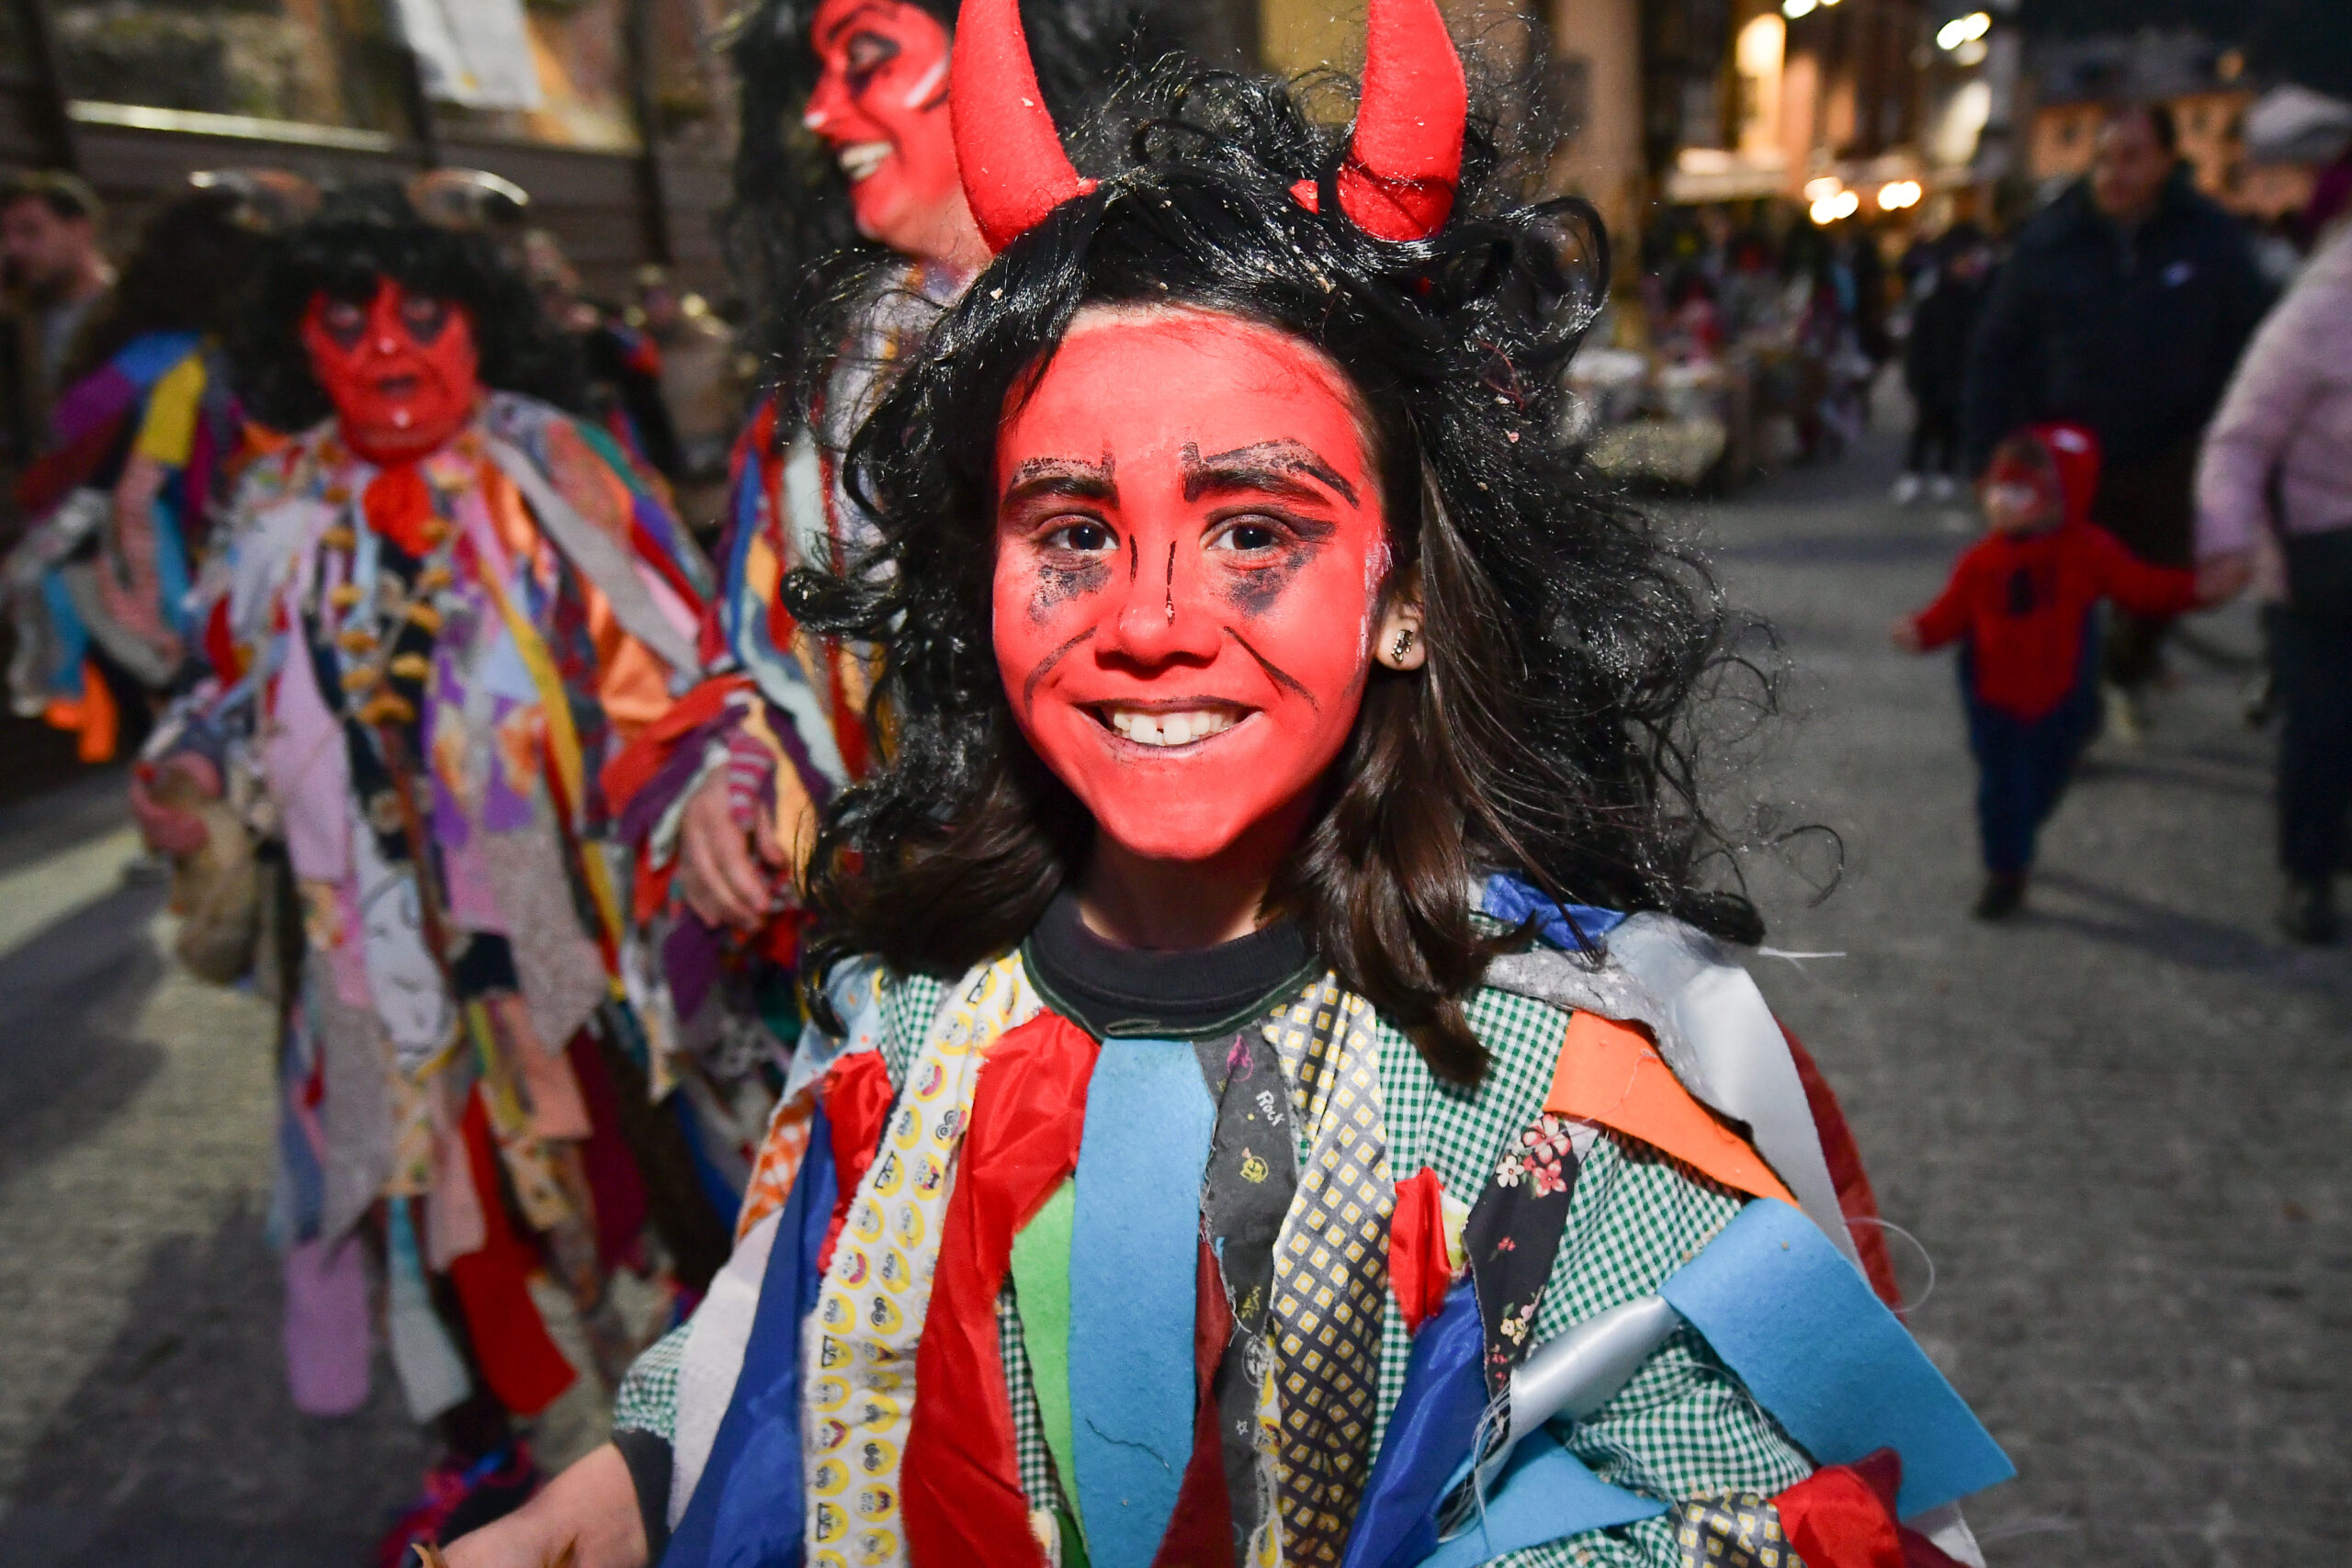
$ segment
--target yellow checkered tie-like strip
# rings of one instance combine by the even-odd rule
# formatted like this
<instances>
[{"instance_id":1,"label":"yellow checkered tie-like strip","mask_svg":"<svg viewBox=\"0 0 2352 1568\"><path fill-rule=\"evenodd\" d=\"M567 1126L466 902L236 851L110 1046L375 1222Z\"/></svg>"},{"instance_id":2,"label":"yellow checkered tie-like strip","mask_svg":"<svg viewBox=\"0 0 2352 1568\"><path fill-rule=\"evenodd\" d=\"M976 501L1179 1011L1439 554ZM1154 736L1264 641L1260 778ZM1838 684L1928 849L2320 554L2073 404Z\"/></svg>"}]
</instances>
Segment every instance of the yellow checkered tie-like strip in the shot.
<instances>
[{"instance_id":1,"label":"yellow checkered tie-like strip","mask_svg":"<svg viewBox=\"0 0 2352 1568\"><path fill-rule=\"evenodd\" d=\"M1301 1166L1299 1190L1275 1247L1274 1288L1267 1335L1275 1351L1282 1432L1277 1468L1285 1562L1338 1563L1368 1472L1386 1291L1387 1245L1396 1196L1381 1111L1373 1010L1328 976L1265 1027L1281 1056L1311 1144Z\"/></svg>"}]
</instances>

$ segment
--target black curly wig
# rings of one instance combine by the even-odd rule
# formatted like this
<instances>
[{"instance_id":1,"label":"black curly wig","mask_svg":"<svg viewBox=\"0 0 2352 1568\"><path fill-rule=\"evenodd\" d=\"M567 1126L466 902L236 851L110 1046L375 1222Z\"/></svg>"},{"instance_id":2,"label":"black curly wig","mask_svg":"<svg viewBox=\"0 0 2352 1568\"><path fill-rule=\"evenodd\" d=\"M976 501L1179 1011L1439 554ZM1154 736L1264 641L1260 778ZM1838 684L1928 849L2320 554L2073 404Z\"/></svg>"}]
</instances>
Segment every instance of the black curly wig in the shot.
<instances>
[{"instance_id":1,"label":"black curly wig","mask_svg":"<svg viewBox=\"0 0 2352 1568\"><path fill-rule=\"evenodd\" d=\"M418 218L399 188L386 186L339 193L312 219L273 241L233 349L244 406L261 422L286 432L308 428L334 412L300 341L300 321L311 299L320 292L358 303L373 299L379 278L392 278L408 290L465 306L470 316L482 383L492 389L529 394L575 412L584 406L578 349L548 318L523 276L484 233L432 225Z\"/></svg>"},{"instance_id":2,"label":"black curly wig","mask_svg":"<svg viewBox=\"0 0 2352 1568\"><path fill-rule=\"evenodd\" d=\"M1004 695L990 641L995 446L1005 400L1090 305L1173 304L1227 313L1303 338L1338 363L1371 410L1398 584L1418 574L1428 664L1413 674L1377 668L1317 815L1277 878L1269 907L1301 917L1336 973L1408 1032L1441 1077L1474 1083L1486 1065L1460 1006L1495 954L1526 940L1474 920L1476 880L1494 869L1527 875L1559 900L1673 912L1724 935L1757 941L1761 926L1745 897L1706 887L1702 864L1716 840L1698 803L1693 715L1707 673L1731 658L1728 625L1711 580L1634 512L1597 493L1560 439L1564 372L1609 276L1605 238L1591 209L1572 199L1518 206L1501 190L1492 118L1474 121L1454 216L1431 241L1373 239L1341 216L1334 182L1345 135L1303 107L1301 88L1170 65L1130 89L1136 130L1123 168L1011 244L940 324L850 448L848 479L880 525L874 553L843 574L796 573L786 597L807 624L879 644L886 765L831 805L808 874L820 934L817 957L867 951L903 969L946 975L1017 944L1089 852L1091 819L1025 745ZM1320 183L1320 217L1289 194L1300 179Z\"/></svg>"},{"instance_id":3,"label":"black curly wig","mask_svg":"<svg viewBox=\"0 0 2352 1568\"><path fill-rule=\"evenodd\" d=\"M224 340L233 330L245 303L265 240L259 232L240 222L240 199L225 192L203 190L183 195L158 210L146 223L115 285L74 342L60 384L69 386L104 366L134 339L151 333L192 332Z\"/></svg>"},{"instance_id":4,"label":"black curly wig","mask_svg":"<svg viewBox=\"0 0 2352 1568\"><path fill-rule=\"evenodd\" d=\"M724 246L738 283L757 308L753 338L772 375L786 381L811 357L823 357L842 337L843 311L818 308L834 299L837 277L886 254L854 231L847 182L833 153L802 121L820 71L808 37L820 0L752 0L731 23L728 51L741 97L731 200L719 222ZM1085 163L1098 155L1095 112L1110 84L1182 46L1182 34L1167 18L1171 0L1023 0L1021 9L1045 100ZM953 32L956 0L909 0Z\"/></svg>"}]
</instances>

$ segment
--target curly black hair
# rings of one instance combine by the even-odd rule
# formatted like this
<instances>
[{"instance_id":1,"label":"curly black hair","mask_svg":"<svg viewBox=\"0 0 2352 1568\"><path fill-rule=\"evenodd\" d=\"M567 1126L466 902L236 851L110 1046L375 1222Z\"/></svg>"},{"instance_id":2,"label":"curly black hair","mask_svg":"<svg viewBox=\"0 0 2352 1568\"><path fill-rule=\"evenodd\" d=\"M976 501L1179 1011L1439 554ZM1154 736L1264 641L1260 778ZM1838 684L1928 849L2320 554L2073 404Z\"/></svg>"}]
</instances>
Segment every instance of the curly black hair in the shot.
<instances>
[{"instance_id":1,"label":"curly black hair","mask_svg":"<svg viewBox=\"0 0 2352 1568\"><path fill-rule=\"evenodd\" d=\"M854 231L846 180L834 155L802 120L820 70L808 38L820 0L752 0L731 23L728 51L740 89L740 124L729 205L720 218L721 239L738 284L757 309L752 339L772 374L787 381L812 358L824 359L843 336L844 315L858 306L824 310L841 274L872 264L881 250ZM1110 85L1133 67L1150 64L1183 42L1159 0L1023 0L1021 11L1045 100L1085 163L1098 154L1095 111ZM953 32L957 0L908 0Z\"/></svg>"},{"instance_id":2,"label":"curly black hair","mask_svg":"<svg viewBox=\"0 0 2352 1568\"><path fill-rule=\"evenodd\" d=\"M265 242L259 232L239 221L240 200L225 192L206 190L186 194L160 209L147 222L116 284L74 341L60 384L70 385L101 367L136 338L153 333L192 332L226 339L243 311Z\"/></svg>"},{"instance_id":3,"label":"curly black hair","mask_svg":"<svg viewBox=\"0 0 2352 1568\"><path fill-rule=\"evenodd\" d=\"M1419 581L1428 663L1409 675L1377 668L1317 815L1279 874L1269 906L1301 917L1342 980L1405 1030L1441 1077L1474 1083L1486 1062L1460 1006L1494 955L1526 939L1475 920L1477 879L1497 869L1528 876L1558 900L1671 912L1725 936L1757 941L1761 924L1745 897L1707 887L1702 862L1717 841L1699 802L1694 711L1707 672L1733 657L1730 626L1710 578L1640 514L1596 491L1561 439L1564 367L1597 310L1609 273L1605 235L1591 208L1573 199L1519 205L1503 187L1492 117L1474 121L1455 215L1432 240L1396 243L1370 237L1342 216L1335 185L1344 131L1304 108L1304 89L1171 64L1132 88L1135 131L1123 169L1011 244L953 309L852 444L847 475L880 529L873 553L841 574L796 573L786 599L807 625L879 644L886 765L828 810L809 870L809 902L820 924L810 971L852 950L922 973L950 973L1017 944L1089 851L1092 821L1024 743L1004 694L990 640L995 446L1004 403L1088 306L1182 305L1262 322L1313 344L1342 368L1371 412L1398 585ZM1320 216L1291 197L1299 180L1318 182Z\"/></svg>"},{"instance_id":4,"label":"curly black hair","mask_svg":"<svg viewBox=\"0 0 2352 1568\"><path fill-rule=\"evenodd\" d=\"M408 290L465 306L470 316L482 383L493 389L526 393L576 412L585 405L578 348L549 320L523 276L486 234L429 224L417 217L398 187L383 186L337 193L317 217L273 240L232 349L245 407L263 423L287 432L307 428L333 412L300 341L299 322L311 299L320 293L359 303L373 298L380 279L392 278Z\"/></svg>"}]
</instances>

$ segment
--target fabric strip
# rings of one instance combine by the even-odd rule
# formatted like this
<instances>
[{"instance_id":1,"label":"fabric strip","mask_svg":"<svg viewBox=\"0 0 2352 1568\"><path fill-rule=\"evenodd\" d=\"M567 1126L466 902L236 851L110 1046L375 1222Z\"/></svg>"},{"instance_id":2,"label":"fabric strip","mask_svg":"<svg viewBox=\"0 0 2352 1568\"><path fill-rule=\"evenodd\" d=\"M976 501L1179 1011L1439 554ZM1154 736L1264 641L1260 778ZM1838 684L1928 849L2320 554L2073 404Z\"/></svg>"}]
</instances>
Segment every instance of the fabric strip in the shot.
<instances>
[{"instance_id":1,"label":"fabric strip","mask_svg":"<svg viewBox=\"0 0 2352 1568\"><path fill-rule=\"evenodd\" d=\"M1819 1464L1850 1464L1884 1447L1901 1454L1904 1475L1897 1512L1905 1519L2009 1478L2015 1468L1910 1335L1802 1212L1784 1202L1751 1201L1698 1258L1669 1279L1658 1292L1702 1334L1758 1401Z\"/></svg>"},{"instance_id":2,"label":"fabric strip","mask_svg":"<svg viewBox=\"0 0 2352 1568\"><path fill-rule=\"evenodd\" d=\"M1074 1182L1065 1181L1014 1239L1010 1264L1020 1321L1043 1433L1057 1473L1067 1480L1076 1476L1069 1372L1069 1272L1076 1194Z\"/></svg>"},{"instance_id":3,"label":"fabric strip","mask_svg":"<svg viewBox=\"0 0 2352 1568\"><path fill-rule=\"evenodd\" d=\"M1216 1114L1190 1043L1122 1040L1105 1043L1089 1088L1071 1238L1069 1362L1077 1483L1091 1562L1099 1568L1148 1568L1174 1510L1194 1434L1194 1294L1201 1177L1209 1151Z\"/></svg>"},{"instance_id":4,"label":"fabric strip","mask_svg":"<svg viewBox=\"0 0 2352 1568\"><path fill-rule=\"evenodd\" d=\"M1756 1196L1794 1202L1787 1187L1743 1140L1692 1097L1640 1031L1587 1011L1571 1018L1544 1109L1548 1112L1596 1122L1673 1156L1724 1186Z\"/></svg>"}]
</instances>

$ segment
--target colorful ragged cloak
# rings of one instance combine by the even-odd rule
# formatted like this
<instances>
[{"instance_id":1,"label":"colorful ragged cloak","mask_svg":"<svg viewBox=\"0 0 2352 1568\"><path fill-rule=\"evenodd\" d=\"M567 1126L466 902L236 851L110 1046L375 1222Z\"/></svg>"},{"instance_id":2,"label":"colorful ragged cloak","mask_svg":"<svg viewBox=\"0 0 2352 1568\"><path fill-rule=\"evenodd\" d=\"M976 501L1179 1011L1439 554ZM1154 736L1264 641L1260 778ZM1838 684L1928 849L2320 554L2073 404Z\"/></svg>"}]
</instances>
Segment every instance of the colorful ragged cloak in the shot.
<instances>
[{"instance_id":1,"label":"colorful ragged cloak","mask_svg":"<svg viewBox=\"0 0 2352 1568\"><path fill-rule=\"evenodd\" d=\"M803 1043L820 1109L700 1312L631 1371L615 1422L665 1565L1337 1563L1354 1568L1482 1563L1933 1565L1982 1562L1952 1503L2010 1474L2007 1461L1899 1324L1867 1186L1834 1099L1741 969L1712 941L1666 918L1553 912L1534 950L1498 961L1466 1010L1493 1063L1475 1091L1436 1082L1403 1035L1308 957L1251 1006L1199 1032L1108 1022L1069 998L1052 912L1024 946L947 986L854 967L833 977L847 1034ZM1525 887L1499 877L1486 889L1488 913L1513 923L1538 912Z\"/></svg>"},{"instance_id":2,"label":"colorful ragged cloak","mask_svg":"<svg viewBox=\"0 0 2352 1568\"><path fill-rule=\"evenodd\" d=\"M740 1190L750 1179L800 1024L795 976L801 924L791 878L778 888L768 926L751 940L707 927L673 893L679 825L685 801L712 776L725 777L736 824L747 832L761 822L797 866L818 814L835 792L865 774L872 752L865 715L872 682L868 650L803 631L782 600L785 577L805 564L840 570L870 539L870 525L842 485L839 450L964 279L933 265L912 264L878 287L859 328L835 361L811 426L796 424L775 392L761 400L733 449L729 517L720 547L721 582L697 629L706 678L613 761L603 781L627 842L639 852L632 913L647 931L653 966L632 981L654 1043L661 1082L675 1081L736 1135L714 1135L709 1154ZM804 1097L793 1114L804 1123L814 1100Z\"/></svg>"},{"instance_id":3,"label":"colorful ragged cloak","mask_svg":"<svg viewBox=\"0 0 2352 1568\"><path fill-rule=\"evenodd\" d=\"M213 510L244 454L248 430L216 346L192 333L153 333L136 337L108 362L67 390L53 412L50 451L21 478L17 499L31 525L5 568L17 643L8 675L16 711L78 734L84 761L108 761L115 752L118 721L114 702L92 659L99 651L144 687L159 693L170 685L194 639L188 593Z\"/></svg>"},{"instance_id":4,"label":"colorful ragged cloak","mask_svg":"<svg viewBox=\"0 0 2352 1568\"><path fill-rule=\"evenodd\" d=\"M285 991L279 1172L271 1228L287 1255L288 1349L298 1403L316 1411L353 1407L367 1393L368 1294L354 1231L383 1248L392 1358L413 1414L424 1420L469 1397L479 1377L510 1411L536 1413L574 1379L525 1284L543 1263L568 1291L604 1376L616 1377L632 1348L604 1285L614 1266L646 1261L639 1241L650 1213L679 1276L705 1276L725 1256L727 1213L703 1193L673 1119L648 1100L644 1043L621 983L630 940L618 891L628 875L597 781L602 764L695 675L693 632L710 586L707 564L603 433L528 398L493 391L461 434L416 463L379 471L322 425L252 468L198 589L196 625L212 676L175 710L148 755L198 749L218 763L263 837L281 843L300 907L300 953ZM427 1277L447 1277L463 1334L438 1316Z\"/></svg>"}]
</instances>

